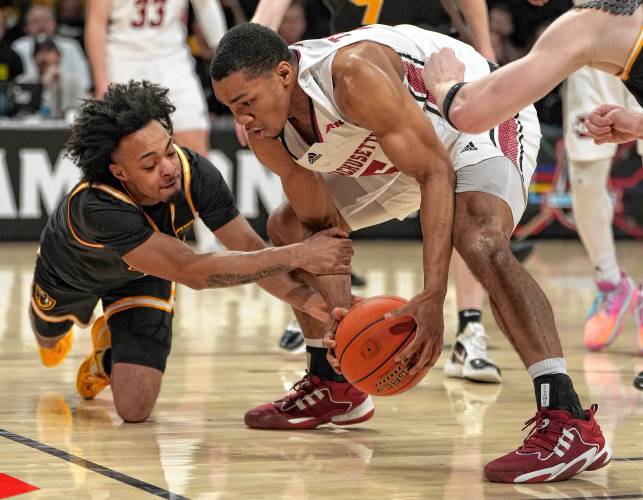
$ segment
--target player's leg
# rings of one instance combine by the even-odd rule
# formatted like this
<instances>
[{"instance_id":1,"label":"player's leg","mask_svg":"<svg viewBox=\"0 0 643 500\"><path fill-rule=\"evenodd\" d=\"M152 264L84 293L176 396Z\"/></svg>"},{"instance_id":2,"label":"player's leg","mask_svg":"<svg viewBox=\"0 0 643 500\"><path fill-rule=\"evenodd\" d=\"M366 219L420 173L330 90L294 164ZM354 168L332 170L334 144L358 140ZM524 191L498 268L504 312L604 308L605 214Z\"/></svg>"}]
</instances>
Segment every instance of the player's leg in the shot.
<instances>
[{"instance_id":1,"label":"player's leg","mask_svg":"<svg viewBox=\"0 0 643 500\"><path fill-rule=\"evenodd\" d=\"M346 425L362 422L371 418L374 411L371 397L355 388L333 370L326 357L327 350L322 346L321 340L325 330L324 324L296 310L295 314L302 327L307 354L308 364L306 375L294 385L293 391L280 400L261 405L248 411L245 416L245 422L250 427L270 429L311 429L329 422L339 425ZM307 236L308 232L301 223L289 204L285 203L270 215L267 226L269 235L273 243L278 246L300 241ZM307 273L299 272L295 277L323 290L323 285ZM337 214L336 225L342 225L341 217ZM350 294L349 282L345 281L346 293Z\"/></svg>"},{"instance_id":2,"label":"player's leg","mask_svg":"<svg viewBox=\"0 0 643 500\"><path fill-rule=\"evenodd\" d=\"M496 157L485 153L484 139L480 136L475 140L482 156L456 171L456 196L453 240L455 247L489 293L491 305L499 325L520 356L533 380L538 412L533 421L536 425L528 438L519 449L489 463L484 469L487 480L503 482L544 481L565 479L583 470L602 467L610 461L611 453L594 418L595 408L584 411L568 375L550 304L538 285L511 253L509 243L511 233L521 217L525 207L527 186L534 168L539 136L533 113L528 111L525 116L518 116L515 131L520 130L519 136L505 144L500 141L506 156ZM502 137L507 138L506 130Z\"/></svg>"},{"instance_id":3,"label":"player's leg","mask_svg":"<svg viewBox=\"0 0 643 500\"><path fill-rule=\"evenodd\" d=\"M598 468L611 459L611 454L594 419L594 411L584 411L568 374L550 305L541 289L511 253L509 246L509 238L514 223L511 211L505 202L486 193L469 192L456 195L456 213L454 227L454 244L461 252L463 257L488 291L501 326L520 356L533 380L539 413L536 418L537 428L519 451L510 453L488 464L485 469L486 479L503 482L552 480L555 476L563 480L596 462ZM562 439L566 443L560 454L551 454L546 462L535 461L529 451L548 453L548 442L558 442ZM579 465L577 458L586 452L590 460ZM575 444L568 443L564 438L571 435L578 437Z\"/></svg>"},{"instance_id":4,"label":"player's leg","mask_svg":"<svg viewBox=\"0 0 643 500\"><path fill-rule=\"evenodd\" d=\"M634 281L619 269L612 229L613 207L607 188L610 169L616 146L612 144L596 145L586 133L584 122L595 107L604 102L624 103L625 89L617 78L591 68L583 68L569 76L565 84L565 122L564 133L571 184L574 216L578 232L595 272L597 293L584 328L584 342L589 349L596 350L604 348L614 340L621 330L623 319L630 306L635 290Z\"/></svg>"},{"instance_id":5,"label":"player's leg","mask_svg":"<svg viewBox=\"0 0 643 500\"><path fill-rule=\"evenodd\" d=\"M157 398L171 345L174 290L171 282L147 275L124 285L103 297L104 318L99 318L92 329L93 351L78 370L77 387L82 397L92 399L107 385L111 385L115 406L119 416L128 422L141 422L148 417Z\"/></svg>"},{"instance_id":6,"label":"player's leg","mask_svg":"<svg viewBox=\"0 0 643 500\"><path fill-rule=\"evenodd\" d=\"M70 288L52 285L46 278L46 268L38 258L34 277L29 312L32 328L38 345L39 355L44 366L53 367L63 362L71 349L73 341L73 324L76 323L84 328L91 320L93 311L98 299L92 295L79 292Z\"/></svg>"},{"instance_id":7,"label":"player's leg","mask_svg":"<svg viewBox=\"0 0 643 500\"><path fill-rule=\"evenodd\" d=\"M455 250L452 255L451 266L451 271L455 284L458 315L458 328L451 355L444 366L444 373L450 377L463 378L474 381L499 383L502 379L500 371L487 352L485 328L481 321L482 311L485 293L482 286L472 273L460 255Z\"/></svg>"}]
</instances>

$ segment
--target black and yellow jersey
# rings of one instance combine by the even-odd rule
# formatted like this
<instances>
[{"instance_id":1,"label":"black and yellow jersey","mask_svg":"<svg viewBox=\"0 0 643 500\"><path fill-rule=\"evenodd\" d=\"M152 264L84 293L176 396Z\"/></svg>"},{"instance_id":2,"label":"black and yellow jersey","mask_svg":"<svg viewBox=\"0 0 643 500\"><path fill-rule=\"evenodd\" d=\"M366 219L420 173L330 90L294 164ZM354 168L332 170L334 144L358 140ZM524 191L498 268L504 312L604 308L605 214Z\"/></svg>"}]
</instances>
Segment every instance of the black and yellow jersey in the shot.
<instances>
[{"instance_id":1,"label":"black and yellow jersey","mask_svg":"<svg viewBox=\"0 0 643 500\"><path fill-rule=\"evenodd\" d=\"M412 24L424 28L432 28L437 31L444 31L450 24L449 16L442 7L439 0L324 0L325 4L331 13L330 28L332 33L345 32L369 24L383 24L387 25Z\"/></svg>"},{"instance_id":2,"label":"black and yellow jersey","mask_svg":"<svg viewBox=\"0 0 643 500\"><path fill-rule=\"evenodd\" d=\"M630 53L623 72L619 76L627 88L637 100L639 104L643 106L643 57L641 57L641 50L643 47L643 26Z\"/></svg>"},{"instance_id":3,"label":"black and yellow jersey","mask_svg":"<svg viewBox=\"0 0 643 500\"><path fill-rule=\"evenodd\" d=\"M122 256L143 243L156 231L164 233L182 240L197 214L211 230L216 230L229 222L239 214L232 195L221 174L207 159L186 149L176 148L181 163L183 196L176 202L161 203L151 206L140 206L117 179L104 183L79 182L65 197L50 217L41 236L36 266L41 280L51 287L65 286L100 296L120 285L143 276L141 272L131 268L122 260Z\"/></svg>"}]
</instances>

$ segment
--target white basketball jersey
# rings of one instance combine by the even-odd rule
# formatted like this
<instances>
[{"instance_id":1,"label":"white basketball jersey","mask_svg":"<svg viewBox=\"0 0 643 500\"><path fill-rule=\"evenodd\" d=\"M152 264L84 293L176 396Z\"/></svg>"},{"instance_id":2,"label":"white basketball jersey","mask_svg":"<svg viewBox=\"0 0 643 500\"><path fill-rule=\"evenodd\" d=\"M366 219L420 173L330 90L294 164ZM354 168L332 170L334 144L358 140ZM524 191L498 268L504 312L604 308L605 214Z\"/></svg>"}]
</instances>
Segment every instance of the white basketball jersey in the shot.
<instances>
[{"instance_id":1,"label":"white basketball jersey","mask_svg":"<svg viewBox=\"0 0 643 500\"><path fill-rule=\"evenodd\" d=\"M187 15L188 0L111 0L107 38L107 52L113 56L121 56L131 59L139 56L143 60L153 57L160 57L182 51L187 53L186 40L186 30L184 19Z\"/></svg>"},{"instance_id":2,"label":"white basketball jersey","mask_svg":"<svg viewBox=\"0 0 643 500\"><path fill-rule=\"evenodd\" d=\"M297 163L303 167L314 171L355 177L382 174L396 174L398 171L382 150L373 132L349 123L336 106L333 93L332 64L335 53L342 48L361 41L373 41L391 48L401 56L405 74L404 84L431 121L438 136L448 152L460 135L440 114L433 98L424 86L421 75L425 59L432 53L446 47L452 48L457 56L465 65L465 80L469 81L488 74L491 70L488 61L471 47L450 37L408 25L391 27L382 25L370 25L350 32L342 33L327 38L304 41L291 46L299 58L299 69L298 82L303 91L310 97L312 126L316 136L316 142L310 146L288 121L285 127L283 138L286 147ZM454 162L454 168L462 167ZM379 96L373 95L372 99L377 100Z\"/></svg>"}]
</instances>

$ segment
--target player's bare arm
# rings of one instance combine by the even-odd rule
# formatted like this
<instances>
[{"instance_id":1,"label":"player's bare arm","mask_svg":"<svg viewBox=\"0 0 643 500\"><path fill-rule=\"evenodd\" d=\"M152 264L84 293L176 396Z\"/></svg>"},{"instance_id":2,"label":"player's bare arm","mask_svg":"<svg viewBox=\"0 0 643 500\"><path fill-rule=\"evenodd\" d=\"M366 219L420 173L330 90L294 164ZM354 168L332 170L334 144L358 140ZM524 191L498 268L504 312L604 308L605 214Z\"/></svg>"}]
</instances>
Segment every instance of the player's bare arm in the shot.
<instances>
[{"instance_id":1,"label":"player's bare arm","mask_svg":"<svg viewBox=\"0 0 643 500\"><path fill-rule=\"evenodd\" d=\"M145 273L181 283L194 289L217 288L232 286L265 280L262 284L272 294L300 309L314 293L286 277L270 281L266 279L300 268L312 273L350 273L350 259L353 253L352 244L344 232L337 229L330 229L300 243L278 248L269 248L249 234L231 237L230 233L234 231L252 231L239 216L216 232L232 247L238 246L240 250L255 249L254 251L238 251L195 254L189 246L170 236L156 232L146 241L123 256L123 260L133 268Z\"/></svg>"},{"instance_id":2,"label":"player's bare arm","mask_svg":"<svg viewBox=\"0 0 643 500\"><path fill-rule=\"evenodd\" d=\"M94 85L94 95L98 98L102 97L106 90L109 82L107 75L105 47L111 0L89 0L86 5L86 25L84 33L85 47L91 67Z\"/></svg>"},{"instance_id":3,"label":"player's bare arm","mask_svg":"<svg viewBox=\"0 0 643 500\"><path fill-rule=\"evenodd\" d=\"M632 30L614 30L614 24L608 21L611 14L596 10L571 10L553 22L541 36L531 51L525 56L476 81L466 83L454 94L455 86L464 80L464 68L451 49L444 49L427 59L423 73L424 83L435 97L443 114L446 96L451 92L450 101L447 117L456 128L466 133L482 133L514 115L528 105L543 97L570 74L587 64L614 74L619 73L625 64L625 60L638 34L641 18L640 9L634 16L623 16L621 22L639 26Z\"/></svg>"},{"instance_id":4,"label":"player's bare arm","mask_svg":"<svg viewBox=\"0 0 643 500\"><path fill-rule=\"evenodd\" d=\"M454 174L451 163L431 124L403 85L401 60L393 50L372 42L361 42L338 51L333 62L334 93L337 106L347 118L359 126L373 131L386 155L401 172L416 179L421 189L421 216L424 252L424 290L398 313L412 315L418 323L418 333L414 342L405 353L422 353L417 367L435 364L440 353L443 330L442 308L446 292L448 270L452 246L452 231L454 212Z\"/></svg>"}]
</instances>

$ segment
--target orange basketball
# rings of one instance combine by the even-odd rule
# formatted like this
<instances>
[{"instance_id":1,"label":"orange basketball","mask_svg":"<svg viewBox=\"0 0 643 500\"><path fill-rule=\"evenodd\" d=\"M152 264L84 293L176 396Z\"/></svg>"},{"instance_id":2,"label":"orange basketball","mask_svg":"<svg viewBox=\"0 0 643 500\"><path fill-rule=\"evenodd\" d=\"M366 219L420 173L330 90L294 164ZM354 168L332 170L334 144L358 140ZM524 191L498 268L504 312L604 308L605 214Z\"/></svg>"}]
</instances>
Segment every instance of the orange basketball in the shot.
<instances>
[{"instance_id":1,"label":"orange basketball","mask_svg":"<svg viewBox=\"0 0 643 500\"><path fill-rule=\"evenodd\" d=\"M398 363L393 359L414 339L416 327L414 320L408 316L385 320L384 314L400 307L407 303L405 299L394 296L377 296L365 300L353 306L339 324L336 333L336 344L335 353L344 376L348 381L361 390L372 395L387 396L402 393L412 388L423 379L429 369L423 370L414 376L409 375L409 371L419 357L416 353L412 359L405 358Z\"/></svg>"}]
</instances>

